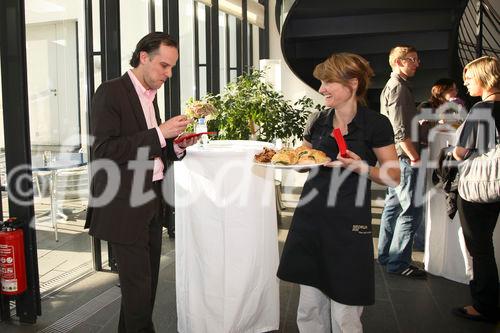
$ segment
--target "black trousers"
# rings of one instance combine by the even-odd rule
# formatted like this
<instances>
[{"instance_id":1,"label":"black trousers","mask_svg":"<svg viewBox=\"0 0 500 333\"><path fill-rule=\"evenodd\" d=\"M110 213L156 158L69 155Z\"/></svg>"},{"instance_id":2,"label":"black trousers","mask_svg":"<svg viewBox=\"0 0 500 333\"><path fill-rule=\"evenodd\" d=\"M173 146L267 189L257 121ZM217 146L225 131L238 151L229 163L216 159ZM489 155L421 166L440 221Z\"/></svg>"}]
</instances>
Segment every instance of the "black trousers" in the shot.
<instances>
[{"instance_id":1,"label":"black trousers","mask_svg":"<svg viewBox=\"0 0 500 333\"><path fill-rule=\"evenodd\" d=\"M492 238L493 234L500 212L500 202L490 203L475 203L467 201L459 197L458 200L458 210L465 240L466 246L473 260L473 279L470 283L470 289L473 300L473 305L476 310L487 317L498 317L499 285L499 279L497 267L494 254L494 248Z\"/></svg>"},{"instance_id":2,"label":"black trousers","mask_svg":"<svg viewBox=\"0 0 500 333\"><path fill-rule=\"evenodd\" d=\"M136 242L136 243L128 245L111 243L112 249L117 262L122 297L121 304L118 332L122 333L155 332L152 317L157 287L160 261L162 240L162 215L159 208L158 213L148 224L146 232L141 233Z\"/></svg>"}]
</instances>

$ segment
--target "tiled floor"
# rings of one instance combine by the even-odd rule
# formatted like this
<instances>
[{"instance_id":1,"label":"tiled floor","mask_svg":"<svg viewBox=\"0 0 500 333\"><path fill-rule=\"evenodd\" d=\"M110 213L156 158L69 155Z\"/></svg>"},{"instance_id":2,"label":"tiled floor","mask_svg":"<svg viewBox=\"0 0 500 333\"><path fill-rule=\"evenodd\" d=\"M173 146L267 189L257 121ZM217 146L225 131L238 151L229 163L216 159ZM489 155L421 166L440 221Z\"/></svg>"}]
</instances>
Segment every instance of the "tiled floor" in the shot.
<instances>
[{"instance_id":1,"label":"tiled floor","mask_svg":"<svg viewBox=\"0 0 500 333\"><path fill-rule=\"evenodd\" d=\"M80 202L59 202L61 212L68 216L66 220L58 216L58 241L56 241L54 230L51 223L50 216L50 197L47 196L35 198L35 223L36 227L38 264L40 280L40 286L42 295L57 289L79 276L92 271L92 261L90 240L86 231L83 231L85 212L85 206Z\"/></svg>"},{"instance_id":2,"label":"tiled floor","mask_svg":"<svg viewBox=\"0 0 500 333\"><path fill-rule=\"evenodd\" d=\"M500 332L500 327L491 324L471 322L452 316L450 310L453 306L470 303L468 286L430 275L426 281L418 281L402 278L385 273L382 267L375 262L376 282L376 304L365 308L362 318L365 332L389 333L393 332L404 333L421 332L480 333ZM34 326L21 324L14 320L9 323L0 323L0 333L23 332L116 332L120 302L117 275L109 273L95 273L67 287L42 301L43 314ZM165 236L162 254L160 277L154 316L157 332L176 332L175 275L174 247L175 242ZM280 332L298 332L295 320L298 301L298 287L290 283L280 282ZM286 234L293 208L294 196L285 197L287 208L283 213L283 220L279 235L281 246ZM378 223L380 209L374 209L374 225ZM86 243L85 235L75 244L74 252L78 253L78 243ZM422 253L414 251L414 260L418 262L422 260Z\"/></svg>"}]
</instances>

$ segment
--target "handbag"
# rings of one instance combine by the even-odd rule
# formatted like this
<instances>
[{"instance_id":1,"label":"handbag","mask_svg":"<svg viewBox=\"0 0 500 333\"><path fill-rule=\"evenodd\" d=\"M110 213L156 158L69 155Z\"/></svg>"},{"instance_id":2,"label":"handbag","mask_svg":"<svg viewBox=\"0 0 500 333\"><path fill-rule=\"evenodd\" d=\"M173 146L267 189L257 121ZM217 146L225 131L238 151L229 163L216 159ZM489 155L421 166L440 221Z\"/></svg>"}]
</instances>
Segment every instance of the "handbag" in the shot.
<instances>
[{"instance_id":1,"label":"handbag","mask_svg":"<svg viewBox=\"0 0 500 333\"><path fill-rule=\"evenodd\" d=\"M481 203L488 203L500 201L500 144L497 144L494 148L483 154L473 154L463 162L459 164L459 172L458 191L460 196L467 201Z\"/></svg>"}]
</instances>

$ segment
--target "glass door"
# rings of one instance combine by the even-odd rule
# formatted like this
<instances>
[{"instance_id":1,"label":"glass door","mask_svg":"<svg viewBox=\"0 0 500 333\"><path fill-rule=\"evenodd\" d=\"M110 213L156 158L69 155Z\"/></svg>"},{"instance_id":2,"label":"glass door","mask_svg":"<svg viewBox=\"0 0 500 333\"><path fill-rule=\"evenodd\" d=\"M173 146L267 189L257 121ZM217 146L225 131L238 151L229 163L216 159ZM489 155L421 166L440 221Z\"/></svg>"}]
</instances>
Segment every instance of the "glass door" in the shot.
<instances>
[{"instance_id":1,"label":"glass door","mask_svg":"<svg viewBox=\"0 0 500 333\"><path fill-rule=\"evenodd\" d=\"M87 207L89 178L86 162L87 105L86 88L85 19L83 1L62 0L42 6L36 1L26 1L25 9L26 29L26 48L29 114L34 196L35 222L41 295L46 296L93 270L90 242L88 234L84 227Z\"/></svg>"}]
</instances>

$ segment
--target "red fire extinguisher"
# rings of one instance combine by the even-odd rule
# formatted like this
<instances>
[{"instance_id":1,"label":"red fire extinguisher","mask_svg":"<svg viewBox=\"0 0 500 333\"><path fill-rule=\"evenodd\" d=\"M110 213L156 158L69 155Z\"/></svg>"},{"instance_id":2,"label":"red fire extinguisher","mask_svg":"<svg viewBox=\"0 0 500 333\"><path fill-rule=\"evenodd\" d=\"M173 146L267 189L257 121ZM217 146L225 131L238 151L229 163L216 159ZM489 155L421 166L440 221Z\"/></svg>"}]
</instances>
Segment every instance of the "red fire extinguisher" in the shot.
<instances>
[{"instance_id":1,"label":"red fire extinguisher","mask_svg":"<svg viewBox=\"0 0 500 333\"><path fill-rule=\"evenodd\" d=\"M15 218L10 218L1 224L0 233L0 277L1 293L8 295L17 295L23 293L27 288L27 284L25 264L24 241L23 230L16 225Z\"/></svg>"}]
</instances>

